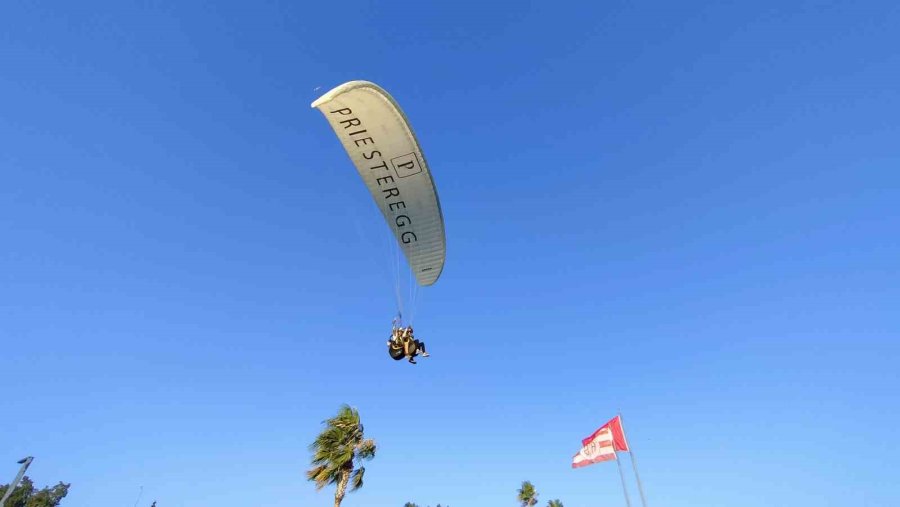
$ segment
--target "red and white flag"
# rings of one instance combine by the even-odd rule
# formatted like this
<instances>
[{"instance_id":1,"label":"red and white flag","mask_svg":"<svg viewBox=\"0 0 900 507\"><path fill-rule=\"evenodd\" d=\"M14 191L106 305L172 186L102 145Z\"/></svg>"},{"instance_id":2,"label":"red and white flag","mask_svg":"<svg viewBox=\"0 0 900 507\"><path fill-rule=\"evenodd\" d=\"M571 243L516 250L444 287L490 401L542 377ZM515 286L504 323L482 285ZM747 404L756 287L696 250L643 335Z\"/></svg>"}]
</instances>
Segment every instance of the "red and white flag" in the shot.
<instances>
[{"instance_id":1,"label":"red and white flag","mask_svg":"<svg viewBox=\"0 0 900 507\"><path fill-rule=\"evenodd\" d=\"M629 451L620 417L616 416L588 437L582 440L582 448L573 458L572 467L577 468L604 461L615 460L617 451Z\"/></svg>"}]
</instances>

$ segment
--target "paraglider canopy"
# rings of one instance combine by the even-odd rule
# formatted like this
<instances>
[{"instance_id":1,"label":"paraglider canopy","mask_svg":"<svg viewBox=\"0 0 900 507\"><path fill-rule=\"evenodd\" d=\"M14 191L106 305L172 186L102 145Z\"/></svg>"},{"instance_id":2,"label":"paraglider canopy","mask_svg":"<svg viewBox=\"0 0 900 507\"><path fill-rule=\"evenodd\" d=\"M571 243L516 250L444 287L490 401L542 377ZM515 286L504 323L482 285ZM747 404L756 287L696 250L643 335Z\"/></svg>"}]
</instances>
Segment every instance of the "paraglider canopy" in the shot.
<instances>
[{"instance_id":1,"label":"paraglider canopy","mask_svg":"<svg viewBox=\"0 0 900 507\"><path fill-rule=\"evenodd\" d=\"M392 97L384 90L373 83L365 81L352 81L334 88L312 103L312 107L321 111L337 135L367 187L399 244L419 285L428 286L435 283L443 270L446 252L444 222L435 186L421 149L406 117Z\"/></svg>"}]
</instances>

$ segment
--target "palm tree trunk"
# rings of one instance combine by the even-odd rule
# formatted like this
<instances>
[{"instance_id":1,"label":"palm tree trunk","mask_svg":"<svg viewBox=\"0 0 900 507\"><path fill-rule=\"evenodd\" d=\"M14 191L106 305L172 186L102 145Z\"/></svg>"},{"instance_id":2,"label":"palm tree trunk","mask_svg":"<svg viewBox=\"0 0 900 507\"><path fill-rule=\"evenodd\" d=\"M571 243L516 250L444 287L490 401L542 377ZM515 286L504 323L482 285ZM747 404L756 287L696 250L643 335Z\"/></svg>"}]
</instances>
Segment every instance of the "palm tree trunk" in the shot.
<instances>
[{"instance_id":1,"label":"palm tree trunk","mask_svg":"<svg viewBox=\"0 0 900 507\"><path fill-rule=\"evenodd\" d=\"M341 472L341 477L337 485L335 496L334 507L340 507L340 506L345 494L346 488L348 484L350 476L350 472L345 470Z\"/></svg>"}]
</instances>

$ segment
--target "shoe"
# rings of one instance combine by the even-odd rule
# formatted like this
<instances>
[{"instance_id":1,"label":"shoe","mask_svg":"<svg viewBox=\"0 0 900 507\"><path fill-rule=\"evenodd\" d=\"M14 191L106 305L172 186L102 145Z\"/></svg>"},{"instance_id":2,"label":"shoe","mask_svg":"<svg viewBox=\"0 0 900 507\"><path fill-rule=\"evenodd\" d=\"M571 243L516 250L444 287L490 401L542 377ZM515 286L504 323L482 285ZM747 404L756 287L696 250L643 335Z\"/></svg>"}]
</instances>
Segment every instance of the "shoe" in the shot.
<instances>
[{"instance_id":1,"label":"shoe","mask_svg":"<svg viewBox=\"0 0 900 507\"><path fill-rule=\"evenodd\" d=\"M426 352L422 352L420 355L423 357L430 357L430 354Z\"/></svg>"},{"instance_id":2,"label":"shoe","mask_svg":"<svg viewBox=\"0 0 900 507\"><path fill-rule=\"evenodd\" d=\"M412 358L410 358L409 361L412 364L417 364L415 360Z\"/></svg>"}]
</instances>

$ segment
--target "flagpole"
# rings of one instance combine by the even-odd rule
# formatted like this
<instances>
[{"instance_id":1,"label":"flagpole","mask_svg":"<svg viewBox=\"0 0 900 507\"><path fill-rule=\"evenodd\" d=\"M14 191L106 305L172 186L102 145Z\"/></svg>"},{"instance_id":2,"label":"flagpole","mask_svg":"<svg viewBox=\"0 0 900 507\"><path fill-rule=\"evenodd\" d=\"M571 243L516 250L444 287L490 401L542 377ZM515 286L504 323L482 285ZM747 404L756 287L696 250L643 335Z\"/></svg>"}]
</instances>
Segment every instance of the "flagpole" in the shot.
<instances>
[{"instance_id":1,"label":"flagpole","mask_svg":"<svg viewBox=\"0 0 900 507\"><path fill-rule=\"evenodd\" d=\"M620 462L617 454L615 454L616 458L617 465L622 485L627 507L631 507L630 499L628 493L625 482L624 476Z\"/></svg>"},{"instance_id":2,"label":"flagpole","mask_svg":"<svg viewBox=\"0 0 900 507\"><path fill-rule=\"evenodd\" d=\"M630 456L639 491L643 507L647 507L644 492L642 486L641 480L636 467L636 463L633 451L629 451Z\"/></svg>"},{"instance_id":3,"label":"flagpole","mask_svg":"<svg viewBox=\"0 0 900 507\"><path fill-rule=\"evenodd\" d=\"M642 504L643 507L647 507L645 496L642 486L642 483L636 466L636 462L633 451L629 443L628 449L633 469L636 479ZM619 413L620 422L622 420L621 412ZM622 423L623 429L623 435L624 433L624 423Z\"/></svg>"}]
</instances>

